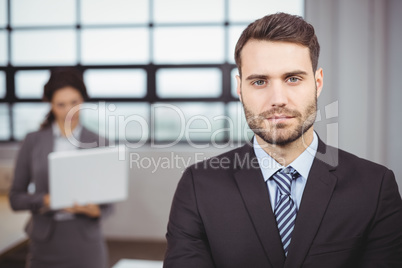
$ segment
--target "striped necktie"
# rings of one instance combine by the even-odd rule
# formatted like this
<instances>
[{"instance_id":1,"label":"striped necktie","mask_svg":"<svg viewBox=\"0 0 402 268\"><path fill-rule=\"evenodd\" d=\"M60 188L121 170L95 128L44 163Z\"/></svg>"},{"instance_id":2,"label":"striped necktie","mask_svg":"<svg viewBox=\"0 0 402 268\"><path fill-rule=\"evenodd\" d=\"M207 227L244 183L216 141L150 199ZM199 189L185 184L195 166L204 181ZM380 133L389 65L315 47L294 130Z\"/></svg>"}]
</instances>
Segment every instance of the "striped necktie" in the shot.
<instances>
[{"instance_id":1,"label":"striped necktie","mask_svg":"<svg viewBox=\"0 0 402 268\"><path fill-rule=\"evenodd\" d=\"M279 232L283 245L285 256L287 256L289 247L291 240L292 232L294 228L297 211L296 205L291 196L291 187L293 179L297 179L299 175L296 170L289 166L287 168L280 170L272 176L278 187L279 191L279 201L276 203L274 211L278 227Z\"/></svg>"}]
</instances>

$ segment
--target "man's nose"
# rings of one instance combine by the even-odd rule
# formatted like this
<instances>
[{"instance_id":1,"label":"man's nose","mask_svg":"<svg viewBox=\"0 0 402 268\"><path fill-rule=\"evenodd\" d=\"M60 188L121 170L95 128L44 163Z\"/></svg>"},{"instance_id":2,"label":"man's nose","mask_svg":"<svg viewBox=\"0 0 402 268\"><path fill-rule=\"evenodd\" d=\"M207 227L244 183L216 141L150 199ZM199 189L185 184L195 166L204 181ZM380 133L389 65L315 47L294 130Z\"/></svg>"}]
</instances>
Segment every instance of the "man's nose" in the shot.
<instances>
[{"instance_id":1,"label":"man's nose","mask_svg":"<svg viewBox=\"0 0 402 268\"><path fill-rule=\"evenodd\" d=\"M286 87L280 82L274 82L276 83L272 83L270 91L271 93L270 99L270 103L272 107L282 107L287 105L288 103L288 93Z\"/></svg>"}]
</instances>

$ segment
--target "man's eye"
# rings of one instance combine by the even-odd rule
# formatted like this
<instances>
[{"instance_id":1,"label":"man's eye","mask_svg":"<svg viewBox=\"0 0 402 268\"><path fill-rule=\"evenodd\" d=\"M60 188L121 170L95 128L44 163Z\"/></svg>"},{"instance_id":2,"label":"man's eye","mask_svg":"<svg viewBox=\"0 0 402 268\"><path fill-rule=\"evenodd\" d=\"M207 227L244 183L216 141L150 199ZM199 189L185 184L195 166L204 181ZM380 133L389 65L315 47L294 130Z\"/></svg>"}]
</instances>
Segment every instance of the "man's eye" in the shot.
<instances>
[{"instance_id":1,"label":"man's eye","mask_svg":"<svg viewBox=\"0 0 402 268\"><path fill-rule=\"evenodd\" d=\"M300 81L300 79L296 77L291 77L287 80L292 83L296 83L296 82Z\"/></svg>"},{"instance_id":2,"label":"man's eye","mask_svg":"<svg viewBox=\"0 0 402 268\"><path fill-rule=\"evenodd\" d=\"M258 81L253 82L254 85L261 86L265 84L265 81L261 80L256 80Z\"/></svg>"}]
</instances>

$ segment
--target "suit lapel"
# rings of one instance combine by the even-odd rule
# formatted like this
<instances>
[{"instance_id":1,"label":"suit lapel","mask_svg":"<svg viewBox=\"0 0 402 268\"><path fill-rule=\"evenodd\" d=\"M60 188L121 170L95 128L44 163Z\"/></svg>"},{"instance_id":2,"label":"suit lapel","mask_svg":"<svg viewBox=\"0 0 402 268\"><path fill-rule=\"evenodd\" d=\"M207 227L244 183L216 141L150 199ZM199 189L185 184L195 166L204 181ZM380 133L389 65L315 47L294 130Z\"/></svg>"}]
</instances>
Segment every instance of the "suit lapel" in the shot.
<instances>
[{"instance_id":1,"label":"suit lapel","mask_svg":"<svg viewBox=\"0 0 402 268\"><path fill-rule=\"evenodd\" d=\"M258 161L251 146L245 145L239 158L242 160L246 159L242 166L238 168L235 174L235 179L247 210L260 240L261 244L272 267L283 267L285 260L284 253L277 227L276 220L271 208L268 191L259 166Z\"/></svg>"},{"instance_id":2,"label":"suit lapel","mask_svg":"<svg viewBox=\"0 0 402 268\"><path fill-rule=\"evenodd\" d=\"M297 267L301 267L304 260L309 250L313 240L319 228L329 202L336 184L337 178L329 172L333 169L334 150L327 149L324 143L319 140L319 146L317 154L310 171L303 195L299 211L296 220L288 255L286 259L285 268Z\"/></svg>"}]
</instances>

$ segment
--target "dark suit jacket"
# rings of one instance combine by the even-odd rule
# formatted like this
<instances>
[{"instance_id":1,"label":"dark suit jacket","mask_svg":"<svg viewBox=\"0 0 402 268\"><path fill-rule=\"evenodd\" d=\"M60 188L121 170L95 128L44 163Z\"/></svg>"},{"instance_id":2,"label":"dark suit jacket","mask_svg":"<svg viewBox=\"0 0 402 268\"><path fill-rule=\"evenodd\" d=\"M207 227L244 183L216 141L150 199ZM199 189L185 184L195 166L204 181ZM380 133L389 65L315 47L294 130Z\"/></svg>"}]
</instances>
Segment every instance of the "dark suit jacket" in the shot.
<instances>
[{"instance_id":1,"label":"dark suit jacket","mask_svg":"<svg viewBox=\"0 0 402 268\"><path fill-rule=\"evenodd\" d=\"M54 142L52 128L50 127L34 132L28 133L19 151L15 168L13 183L9 195L10 203L13 210L30 210L32 216L26 227L26 231L29 237L38 241L46 241L49 237L53 229L55 222L53 218L54 211L49 211L45 213L40 212L43 205L43 196L49 192L48 175L48 154L53 151L53 146ZM99 239L100 234L100 229L99 220L95 220L79 214L76 221L77 227L81 230L84 237L91 239ZM89 131L84 127L79 138L80 143L80 148L91 148L101 146L106 144L106 140ZM111 205L101 205L102 217L110 213ZM32 182L35 184L35 193L31 194L27 192L28 185Z\"/></svg>"},{"instance_id":2,"label":"dark suit jacket","mask_svg":"<svg viewBox=\"0 0 402 268\"><path fill-rule=\"evenodd\" d=\"M274 215L270 203L269 194L252 147L247 145L190 167L185 171L176 191L172 205L167 234L168 247L163 267L186 268L202 268L217 267L221 268L316 267L322 268L341 267L402 267L402 204L393 172L382 166L359 158L346 152L330 147L319 141L318 152L311 168L298 213L287 258L285 258Z\"/></svg>"}]
</instances>

